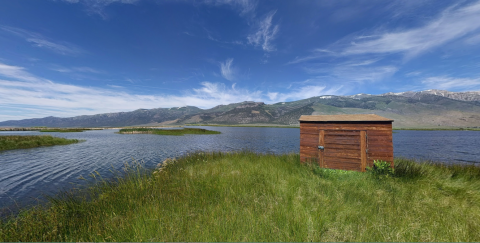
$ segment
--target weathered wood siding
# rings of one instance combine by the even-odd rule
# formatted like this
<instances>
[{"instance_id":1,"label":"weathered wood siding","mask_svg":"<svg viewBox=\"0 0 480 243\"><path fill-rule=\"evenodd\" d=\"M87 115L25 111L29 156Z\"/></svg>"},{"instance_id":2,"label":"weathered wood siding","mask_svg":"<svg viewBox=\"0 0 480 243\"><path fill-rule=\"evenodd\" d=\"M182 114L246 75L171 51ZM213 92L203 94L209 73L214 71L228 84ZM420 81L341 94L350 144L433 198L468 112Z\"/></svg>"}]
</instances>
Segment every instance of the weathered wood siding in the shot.
<instances>
[{"instance_id":1,"label":"weathered wood siding","mask_svg":"<svg viewBox=\"0 0 480 243\"><path fill-rule=\"evenodd\" d=\"M373 166L373 160L381 160L389 162L393 165L392 122L374 122L308 122L300 121L300 157L302 162L309 161L314 161L325 167L330 168L356 170L361 170L367 166ZM317 146L325 146L327 149L323 153ZM322 141L320 134L322 131L324 133ZM366 148L368 152L362 153ZM362 145L362 140L367 142ZM366 160L366 165L361 162ZM329 164L323 164L327 160Z\"/></svg>"}]
</instances>

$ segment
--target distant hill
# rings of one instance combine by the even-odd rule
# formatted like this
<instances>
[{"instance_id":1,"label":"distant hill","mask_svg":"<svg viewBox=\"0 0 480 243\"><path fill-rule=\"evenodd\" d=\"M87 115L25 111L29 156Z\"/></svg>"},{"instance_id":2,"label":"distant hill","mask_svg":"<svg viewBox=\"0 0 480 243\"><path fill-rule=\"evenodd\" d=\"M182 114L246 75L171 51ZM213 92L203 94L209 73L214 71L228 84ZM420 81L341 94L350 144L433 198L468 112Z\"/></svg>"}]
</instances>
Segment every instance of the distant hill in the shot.
<instances>
[{"instance_id":1,"label":"distant hill","mask_svg":"<svg viewBox=\"0 0 480 243\"><path fill-rule=\"evenodd\" d=\"M210 109L202 109L192 106L169 108L141 109L130 112L122 112L65 118L51 117L0 122L0 126L14 126L21 127L38 126L61 127L114 127L119 126L180 124L226 124L230 125L241 124L267 124L294 125L298 124L298 119L301 115L338 114L364 114L371 113L394 119L394 127L403 128L467 127L480 127L480 92L452 92L440 90L429 90L417 92L387 93L379 95L360 94L348 96L336 96L326 95L290 102L282 102L274 104L265 104L261 102L248 101L226 105L220 105Z\"/></svg>"}]
</instances>

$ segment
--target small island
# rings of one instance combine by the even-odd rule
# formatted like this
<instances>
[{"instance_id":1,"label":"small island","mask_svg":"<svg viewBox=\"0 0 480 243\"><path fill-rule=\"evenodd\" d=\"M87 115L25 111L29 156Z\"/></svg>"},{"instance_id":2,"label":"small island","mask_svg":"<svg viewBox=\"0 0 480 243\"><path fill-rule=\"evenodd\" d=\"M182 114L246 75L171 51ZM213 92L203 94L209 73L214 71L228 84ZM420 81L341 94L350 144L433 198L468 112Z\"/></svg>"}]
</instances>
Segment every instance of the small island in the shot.
<instances>
[{"instance_id":1,"label":"small island","mask_svg":"<svg viewBox=\"0 0 480 243\"><path fill-rule=\"evenodd\" d=\"M6 150L19 149L33 148L42 146L65 145L80 142L76 139L68 139L56 137L53 137L49 135L35 136L17 136L11 135L13 136L0 136L0 151Z\"/></svg>"},{"instance_id":2,"label":"small island","mask_svg":"<svg viewBox=\"0 0 480 243\"><path fill-rule=\"evenodd\" d=\"M72 129L43 129L38 131L41 132L63 132L61 133L70 132L82 132L86 130L84 129L78 129L74 128Z\"/></svg>"},{"instance_id":3,"label":"small island","mask_svg":"<svg viewBox=\"0 0 480 243\"><path fill-rule=\"evenodd\" d=\"M221 132L203 129L198 128L194 128L172 129L166 129L144 128L125 128L127 129L122 129L117 133L124 134L148 134L165 135L182 136L185 134L197 134L201 135L206 134L221 134Z\"/></svg>"},{"instance_id":4,"label":"small island","mask_svg":"<svg viewBox=\"0 0 480 243\"><path fill-rule=\"evenodd\" d=\"M63 133L68 132L83 132L87 130L104 130L100 128L44 128L38 131L41 132L59 132Z\"/></svg>"}]
</instances>

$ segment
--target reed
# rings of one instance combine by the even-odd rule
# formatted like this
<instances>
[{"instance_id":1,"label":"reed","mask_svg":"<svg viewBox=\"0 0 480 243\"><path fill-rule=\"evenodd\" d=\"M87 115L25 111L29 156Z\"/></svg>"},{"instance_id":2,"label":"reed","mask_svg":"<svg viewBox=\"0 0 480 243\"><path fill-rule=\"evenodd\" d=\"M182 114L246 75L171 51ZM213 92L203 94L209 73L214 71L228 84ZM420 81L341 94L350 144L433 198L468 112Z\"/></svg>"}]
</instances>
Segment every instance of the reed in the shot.
<instances>
[{"instance_id":1,"label":"reed","mask_svg":"<svg viewBox=\"0 0 480 243\"><path fill-rule=\"evenodd\" d=\"M298 154L275 155L246 152L231 153L209 152L197 152L168 162L158 170L148 170L138 164L127 166L111 180L102 180L98 174L91 174L98 181L83 192L66 192L52 199L50 206L37 206L25 210L16 216L12 216L0 223L0 241L303 241L480 241L480 195L479 168L421 163L405 159L396 160L395 176L383 177L373 176L369 173L324 169L313 164L300 164Z\"/></svg>"},{"instance_id":2,"label":"reed","mask_svg":"<svg viewBox=\"0 0 480 243\"><path fill-rule=\"evenodd\" d=\"M19 149L31 148L43 146L63 145L75 143L80 141L76 139L68 139L56 137L53 137L49 135L36 136L5 136L1 135L0 138L0 151L4 150Z\"/></svg>"}]
</instances>

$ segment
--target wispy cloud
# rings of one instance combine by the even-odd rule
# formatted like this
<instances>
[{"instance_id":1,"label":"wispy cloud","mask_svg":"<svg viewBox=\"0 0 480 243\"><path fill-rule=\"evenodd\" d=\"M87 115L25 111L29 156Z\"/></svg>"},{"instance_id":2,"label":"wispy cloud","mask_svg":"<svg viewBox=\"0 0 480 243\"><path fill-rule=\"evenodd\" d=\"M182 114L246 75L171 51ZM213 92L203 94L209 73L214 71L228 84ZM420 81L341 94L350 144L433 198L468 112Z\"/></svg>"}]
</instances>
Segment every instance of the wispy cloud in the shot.
<instances>
[{"instance_id":1,"label":"wispy cloud","mask_svg":"<svg viewBox=\"0 0 480 243\"><path fill-rule=\"evenodd\" d=\"M77 67L67 68L56 65L54 67L50 68L51 70L63 73L72 73L77 72L86 73L101 74L105 72L89 67Z\"/></svg>"},{"instance_id":2,"label":"wispy cloud","mask_svg":"<svg viewBox=\"0 0 480 243\"><path fill-rule=\"evenodd\" d=\"M286 63L286 65L299 63L306 62L312 60L318 59L322 57L326 57L331 56L336 54L332 51L327 50L323 49L316 49L312 51L311 50L311 54L307 56L301 57L297 57L293 59L293 60Z\"/></svg>"},{"instance_id":3,"label":"wispy cloud","mask_svg":"<svg viewBox=\"0 0 480 243\"><path fill-rule=\"evenodd\" d=\"M206 0L205 2L206 4L219 5L229 5L238 10L242 16L244 15L253 14L257 6L257 1L255 0Z\"/></svg>"},{"instance_id":4,"label":"wispy cloud","mask_svg":"<svg viewBox=\"0 0 480 243\"><path fill-rule=\"evenodd\" d=\"M362 61L351 61L335 64L324 63L318 64L304 65L304 69L307 73L315 75L323 75L323 79L326 80L334 81L338 83L349 83L354 82L358 83L373 82L378 82L386 79L390 77L396 73L400 69L396 66L390 65L378 65L374 66L369 64L375 63L374 60L366 60Z\"/></svg>"},{"instance_id":5,"label":"wispy cloud","mask_svg":"<svg viewBox=\"0 0 480 243\"><path fill-rule=\"evenodd\" d=\"M277 50L272 42L276 37L278 33L279 29L279 25L272 24L273 17L276 13L276 11L272 11L266 15L262 20L257 21L256 25L256 29L253 34L248 35L247 39L249 44L256 46L260 46L264 51L269 52Z\"/></svg>"},{"instance_id":6,"label":"wispy cloud","mask_svg":"<svg viewBox=\"0 0 480 243\"><path fill-rule=\"evenodd\" d=\"M446 9L436 17L418 27L393 30L389 29L384 26L367 34L353 36L349 36L325 48L314 49L310 54L302 57L297 57L286 64L293 64L312 61L328 57L348 57L364 55L373 55L379 56L393 54L400 54L407 58L412 58L423 53L451 42L463 38L467 38L462 43L471 44L475 44L479 42L480 18L480 0L467 6L463 6L455 5Z\"/></svg>"},{"instance_id":7,"label":"wispy cloud","mask_svg":"<svg viewBox=\"0 0 480 243\"><path fill-rule=\"evenodd\" d=\"M13 27L5 26L0 25L0 29L6 32L17 36L23 39L28 42L32 43L34 46L52 51L59 54L66 55L75 56L80 54L85 53L85 51L73 44L66 42L57 42L49 39L40 34L22 29Z\"/></svg>"},{"instance_id":8,"label":"wispy cloud","mask_svg":"<svg viewBox=\"0 0 480 243\"><path fill-rule=\"evenodd\" d=\"M63 1L71 3L81 3L85 5L87 9L88 12L92 14L96 14L100 16L105 19L107 16L104 11L104 8L111 4L116 3L129 4L133 4L139 1L140 0L63 0Z\"/></svg>"},{"instance_id":9,"label":"wispy cloud","mask_svg":"<svg viewBox=\"0 0 480 243\"><path fill-rule=\"evenodd\" d=\"M277 103L275 102L291 101L309 98L316 96L329 95L337 95L345 93L341 90L344 89L344 85L338 85L329 88L325 85L309 85L307 86L303 86L296 88L289 92L281 93L269 93L270 98L272 102Z\"/></svg>"},{"instance_id":10,"label":"wispy cloud","mask_svg":"<svg viewBox=\"0 0 480 243\"><path fill-rule=\"evenodd\" d=\"M473 89L480 89L480 78L459 78L444 76L439 76L437 77L430 77L423 80L422 83L425 89L439 89L446 90L465 91Z\"/></svg>"},{"instance_id":11,"label":"wispy cloud","mask_svg":"<svg viewBox=\"0 0 480 243\"><path fill-rule=\"evenodd\" d=\"M23 67L13 66L0 63L0 77L11 78L18 80L32 82L37 82L46 81L33 75L25 71Z\"/></svg>"},{"instance_id":12,"label":"wispy cloud","mask_svg":"<svg viewBox=\"0 0 480 243\"><path fill-rule=\"evenodd\" d=\"M225 62L221 62L220 64L220 68L221 74L224 78L230 81L232 81L235 79L235 75L236 71L233 67L232 65L233 61L233 58L228 58Z\"/></svg>"},{"instance_id":13,"label":"wispy cloud","mask_svg":"<svg viewBox=\"0 0 480 243\"><path fill-rule=\"evenodd\" d=\"M448 42L465 36L473 33L480 28L480 2L477 1L476 3L463 7L454 6L447 9L435 19L420 27L407 30L379 33L367 38L356 37L348 47L341 51L342 55L370 54L380 54L402 53L410 57L417 55L431 49L442 45Z\"/></svg>"}]
</instances>

